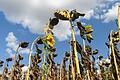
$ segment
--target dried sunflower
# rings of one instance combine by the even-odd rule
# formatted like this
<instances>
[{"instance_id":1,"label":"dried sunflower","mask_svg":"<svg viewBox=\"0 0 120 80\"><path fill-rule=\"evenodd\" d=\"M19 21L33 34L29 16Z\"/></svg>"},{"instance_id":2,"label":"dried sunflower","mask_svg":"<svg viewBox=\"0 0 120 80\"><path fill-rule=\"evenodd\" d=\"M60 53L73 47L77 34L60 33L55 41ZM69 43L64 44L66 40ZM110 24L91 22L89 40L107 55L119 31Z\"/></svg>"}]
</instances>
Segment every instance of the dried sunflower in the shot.
<instances>
[{"instance_id":1,"label":"dried sunflower","mask_svg":"<svg viewBox=\"0 0 120 80\"><path fill-rule=\"evenodd\" d=\"M54 14L56 18L57 18L61 20L69 20L70 18L70 14L68 10L56 10Z\"/></svg>"}]
</instances>

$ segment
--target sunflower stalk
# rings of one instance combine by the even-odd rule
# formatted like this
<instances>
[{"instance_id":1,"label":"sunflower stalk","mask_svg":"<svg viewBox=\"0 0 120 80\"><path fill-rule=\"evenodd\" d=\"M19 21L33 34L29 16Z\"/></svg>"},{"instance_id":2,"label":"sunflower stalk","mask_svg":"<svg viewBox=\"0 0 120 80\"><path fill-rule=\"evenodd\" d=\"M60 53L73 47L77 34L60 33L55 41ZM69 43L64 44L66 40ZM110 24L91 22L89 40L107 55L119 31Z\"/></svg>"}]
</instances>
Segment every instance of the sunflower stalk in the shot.
<instances>
[{"instance_id":1,"label":"sunflower stalk","mask_svg":"<svg viewBox=\"0 0 120 80\"><path fill-rule=\"evenodd\" d=\"M26 75L26 80L29 80L30 70L31 57L32 55L34 44L35 44L37 39L39 39L39 35L32 43L31 48L30 46L29 58L28 65L28 69Z\"/></svg>"},{"instance_id":2,"label":"sunflower stalk","mask_svg":"<svg viewBox=\"0 0 120 80\"><path fill-rule=\"evenodd\" d=\"M85 41L86 40L82 39L83 45L83 51L86 53L84 54L88 54L86 52L86 49L85 44L86 46ZM87 74L88 80L92 80L90 78L90 74L88 68L87 70Z\"/></svg>"},{"instance_id":3,"label":"sunflower stalk","mask_svg":"<svg viewBox=\"0 0 120 80\"><path fill-rule=\"evenodd\" d=\"M72 79L75 80L75 70L73 64L73 56L71 51L70 54L70 61L72 74Z\"/></svg>"},{"instance_id":4,"label":"sunflower stalk","mask_svg":"<svg viewBox=\"0 0 120 80\"><path fill-rule=\"evenodd\" d=\"M72 74L71 79L74 80L75 80L75 70L73 62L73 58L74 60L73 55L71 50L72 48L72 46L70 46L70 58L69 59L70 63L69 61L70 65L69 68L71 65L71 76ZM70 43L71 44L72 44L71 40Z\"/></svg>"},{"instance_id":5,"label":"sunflower stalk","mask_svg":"<svg viewBox=\"0 0 120 80\"><path fill-rule=\"evenodd\" d=\"M110 37L110 43L111 53L113 57L115 68L117 76L117 79L120 80L119 72L117 63L115 54L114 49L113 41L111 40L113 40L112 36L112 32L111 30Z\"/></svg>"},{"instance_id":6,"label":"sunflower stalk","mask_svg":"<svg viewBox=\"0 0 120 80\"><path fill-rule=\"evenodd\" d=\"M76 42L74 30L71 19L70 21L71 29L71 33L73 44L73 52L75 56L76 67L77 71L77 77L80 77L81 78L80 70L78 57L76 47Z\"/></svg>"},{"instance_id":7,"label":"sunflower stalk","mask_svg":"<svg viewBox=\"0 0 120 80\"><path fill-rule=\"evenodd\" d=\"M42 67L43 73L42 80L45 80L46 68L45 62L46 58L46 46L44 44L44 48L43 59Z\"/></svg>"},{"instance_id":8,"label":"sunflower stalk","mask_svg":"<svg viewBox=\"0 0 120 80\"><path fill-rule=\"evenodd\" d=\"M120 4L118 7L118 27L119 39L119 43L120 41Z\"/></svg>"},{"instance_id":9,"label":"sunflower stalk","mask_svg":"<svg viewBox=\"0 0 120 80\"><path fill-rule=\"evenodd\" d=\"M4 80L4 73L6 66L6 61L4 64L2 75L2 80Z\"/></svg>"},{"instance_id":10,"label":"sunflower stalk","mask_svg":"<svg viewBox=\"0 0 120 80\"><path fill-rule=\"evenodd\" d=\"M12 66L12 70L10 71L12 71L11 75L10 80L14 80L11 78L15 75L13 75L14 65L16 60L16 56L17 56L20 45L21 44L19 44L16 50L16 52L14 58L14 62Z\"/></svg>"}]
</instances>

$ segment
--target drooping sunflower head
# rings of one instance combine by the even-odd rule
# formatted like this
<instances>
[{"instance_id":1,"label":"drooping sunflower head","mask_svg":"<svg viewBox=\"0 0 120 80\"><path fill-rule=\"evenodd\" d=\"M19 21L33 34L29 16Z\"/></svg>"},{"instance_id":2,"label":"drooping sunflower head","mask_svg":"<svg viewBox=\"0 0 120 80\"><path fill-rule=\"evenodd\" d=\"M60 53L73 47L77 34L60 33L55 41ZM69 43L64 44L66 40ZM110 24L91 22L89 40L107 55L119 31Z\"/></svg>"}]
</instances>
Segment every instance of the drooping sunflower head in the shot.
<instances>
[{"instance_id":1,"label":"drooping sunflower head","mask_svg":"<svg viewBox=\"0 0 120 80\"><path fill-rule=\"evenodd\" d=\"M48 34L47 36L46 34L46 41L49 46L53 47L55 43L55 42L54 38L52 34Z\"/></svg>"},{"instance_id":2,"label":"drooping sunflower head","mask_svg":"<svg viewBox=\"0 0 120 80\"><path fill-rule=\"evenodd\" d=\"M70 14L68 10L56 10L54 13L55 17L61 20L69 20L70 18Z\"/></svg>"}]
</instances>

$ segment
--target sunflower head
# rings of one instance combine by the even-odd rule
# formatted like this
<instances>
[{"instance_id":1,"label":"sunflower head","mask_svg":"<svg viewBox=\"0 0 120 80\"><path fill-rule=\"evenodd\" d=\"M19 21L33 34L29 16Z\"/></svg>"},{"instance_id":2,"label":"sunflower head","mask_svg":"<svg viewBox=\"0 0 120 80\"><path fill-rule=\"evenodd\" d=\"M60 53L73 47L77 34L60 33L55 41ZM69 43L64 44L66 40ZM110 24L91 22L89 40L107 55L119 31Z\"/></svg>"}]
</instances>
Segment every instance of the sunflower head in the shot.
<instances>
[{"instance_id":1,"label":"sunflower head","mask_svg":"<svg viewBox=\"0 0 120 80\"><path fill-rule=\"evenodd\" d=\"M46 41L49 46L53 47L55 43L55 41L52 34L48 34L46 37Z\"/></svg>"},{"instance_id":2,"label":"sunflower head","mask_svg":"<svg viewBox=\"0 0 120 80\"><path fill-rule=\"evenodd\" d=\"M69 20L70 18L70 14L68 10L56 10L54 13L55 17L61 20Z\"/></svg>"}]
</instances>

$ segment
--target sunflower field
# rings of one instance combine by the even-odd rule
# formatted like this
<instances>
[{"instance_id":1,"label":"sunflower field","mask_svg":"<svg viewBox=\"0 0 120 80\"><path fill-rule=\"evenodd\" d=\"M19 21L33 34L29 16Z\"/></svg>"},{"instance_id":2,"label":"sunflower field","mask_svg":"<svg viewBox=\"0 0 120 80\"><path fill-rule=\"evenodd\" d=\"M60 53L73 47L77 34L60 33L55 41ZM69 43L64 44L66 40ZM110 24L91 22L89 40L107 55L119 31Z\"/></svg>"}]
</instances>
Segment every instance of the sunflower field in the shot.
<instances>
[{"instance_id":1,"label":"sunflower field","mask_svg":"<svg viewBox=\"0 0 120 80\"><path fill-rule=\"evenodd\" d=\"M0 60L0 67L4 69L3 70L2 74L0 74L0 80L120 80L120 54L119 50L120 38L120 16L118 16L118 21L117 23L118 27L118 31L111 30L111 31L108 35L108 40L106 41L106 45L108 48L109 54L107 59L103 59L103 56L99 55L99 50L97 49L93 50L90 44L92 40L94 43L94 36L93 38L94 29L89 25L83 26L82 22L77 20L79 17L83 17L86 15L83 13L81 13L76 10L68 11L70 10L56 10L54 13L54 17L49 19L44 29L44 36L39 36L32 42L26 41L20 42L18 47L16 51L14 59L10 57L10 58L5 59L7 60L5 61ZM55 59L59 54L56 53L57 48L55 47L55 43L57 43L54 38L54 33L53 31L55 26L59 24L59 21L68 21L71 26L71 37L69 41L68 39L70 49L69 50L69 51L64 52L64 57L62 57L62 59L61 63L56 63ZM27 65L27 70L23 72L22 69L25 65L20 62L25 58L20 54L19 53L19 48L26 48L30 45L29 58ZM82 43L76 40L75 33L75 28L76 26L79 31L80 35L79 39L81 39ZM8 69L9 65L8 66L9 62L13 62L11 69ZM97 58L95 58L97 54L98 55ZM95 65L97 64L98 66Z\"/></svg>"}]
</instances>

